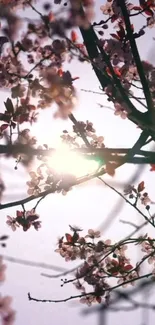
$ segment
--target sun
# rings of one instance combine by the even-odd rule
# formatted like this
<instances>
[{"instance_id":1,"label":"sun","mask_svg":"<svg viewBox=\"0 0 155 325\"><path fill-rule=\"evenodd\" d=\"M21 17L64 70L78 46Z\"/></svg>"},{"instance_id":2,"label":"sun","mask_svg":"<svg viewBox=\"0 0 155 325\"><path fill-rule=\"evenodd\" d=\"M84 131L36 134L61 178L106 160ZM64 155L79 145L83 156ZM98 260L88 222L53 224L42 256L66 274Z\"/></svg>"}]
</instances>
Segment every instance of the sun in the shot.
<instances>
[{"instance_id":1,"label":"sun","mask_svg":"<svg viewBox=\"0 0 155 325\"><path fill-rule=\"evenodd\" d=\"M55 153L48 159L48 163L50 167L56 171L57 173L64 174L70 174L76 176L77 178L82 177L91 173L95 172L99 167L99 162L98 162L94 160L90 160L81 156L81 155L77 153L70 150L67 145L64 145L64 144L57 148L56 153Z\"/></svg>"}]
</instances>

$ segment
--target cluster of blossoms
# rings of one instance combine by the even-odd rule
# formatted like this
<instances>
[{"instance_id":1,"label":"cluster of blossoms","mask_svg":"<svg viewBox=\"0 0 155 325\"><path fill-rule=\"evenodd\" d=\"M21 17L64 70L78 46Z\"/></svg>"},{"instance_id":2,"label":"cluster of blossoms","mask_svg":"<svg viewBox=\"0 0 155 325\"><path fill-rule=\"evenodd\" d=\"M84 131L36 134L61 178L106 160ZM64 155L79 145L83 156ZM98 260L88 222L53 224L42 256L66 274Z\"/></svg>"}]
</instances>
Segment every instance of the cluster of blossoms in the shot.
<instances>
[{"instance_id":1,"label":"cluster of blossoms","mask_svg":"<svg viewBox=\"0 0 155 325\"><path fill-rule=\"evenodd\" d=\"M13 105L13 102L8 98L6 102L4 103L5 105L6 111L5 109L4 113L0 113L0 120L4 122L1 124L0 129L0 133L1 139L5 133L3 132L10 127L13 131L14 130L20 127L18 126L24 122L28 122L32 123L36 118L37 116L35 112L35 106L31 105L27 102L21 100L21 105ZM36 143L35 139L29 136L30 129L23 129L22 132L18 131L17 136L15 140L15 142L32 145ZM19 86L15 87L14 87L13 91L19 90Z\"/></svg>"},{"instance_id":2,"label":"cluster of blossoms","mask_svg":"<svg viewBox=\"0 0 155 325\"><path fill-rule=\"evenodd\" d=\"M69 146L71 148L75 148L73 149L80 148L85 148L87 147L86 143L81 143L81 139L85 140L86 137L89 142L90 147L91 146L93 152L93 149L101 148L105 148L104 140L104 136L97 136L96 131L93 126L93 125L94 124L87 120L86 122L80 121L75 124L77 125L73 125L73 134L65 130L64 129L63 134L61 137L63 142ZM114 176L115 172L116 164L110 161L106 162L105 161L102 157L98 157L97 159L100 164L100 168L105 168L105 172L109 174L110 176ZM92 158L95 159L95 157Z\"/></svg>"},{"instance_id":3,"label":"cluster of blossoms","mask_svg":"<svg viewBox=\"0 0 155 325\"><path fill-rule=\"evenodd\" d=\"M146 234L145 237L147 240L142 242L141 244L142 248L142 252L146 253L143 258L144 260L147 259L147 261L149 264L153 264L153 266L152 273L154 277L155 275L155 241L154 239L150 237Z\"/></svg>"},{"instance_id":4,"label":"cluster of blossoms","mask_svg":"<svg viewBox=\"0 0 155 325\"><path fill-rule=\"evenodd\" d=\"M6 222L8 226L10 226L13 231L15 231L17 227L22 227L23 231L27 231L32 225L36 231L37 230L41 227L41 221L37 220L39 219L39 215L37 214L36 213L34 209L30 210L32 211L16 211L16 217L13 217L7 216L7 220Z\"/></svg>"},{"instance_id":5,"label":"cluster of blossoms","mask_svg":"<svg viewBox=\"0 0 155 325\"><path fill-rule=\"evenodd\" d=\"M128 34L121 6L121 0L108 0L101 8L102 13L108 17L105 24L104 20L95 25L101 26L98 35L103 36L109 22L116 24L115 33L111 33L110 38L101 38L94 42L97 47L97 57L90 59L84 44L78 43L78 37L72 28L80 27L85 30L89 29L93 14L94 0L70 0L68 13L59 19L51 10L51 3L44 4L45 15L40 13L38 19L33 21L27 17L22 25L22 19L18 17L16 9L30 7L38 14L37 10L31 4L36 1L26 0L0 0L0 20L4 21L1 31L4 36L0 36L0 89L6 88L11 90L11 99L6 99L4 113L0 113L0 137L5 139L8 130L10 144L34 146L37 138L31 136L29 128L19 129L26 121L32 124L37 121L39 110L49 107L54 103L58 107L54 116L66 119L72 112L76 104L77 93L73 83L78 77L72 78L70 71L64 71L63 67L77 55L80 62L89 61L105 75L108 81L104 89L109 101L113 102L115 110L114 114L126 118L133 111L120 90L129 98L134 99L133 87L142 88L140 77ZM71 233L66 233L64 237L60 238L56 252L67 261L82 259L82 265L77 269L74 280L64 280L64 283L73 282L74 286L81 292L80 302L90 305L94 303L101 303L103 299L108 303L112 289L110 279L114 280L117 286L133 285L140 275L140 268L141 262L133 266L126 253L127 247L124 241L114 244L109 240L101 240L99 231L89 230L85 236L80 235L81 229L74 227L70 227ZM27 183L29 196L41 196L42 192L60 192L65 195L77 181L75 176L58 173L48 164L48 159L41 155L37 159L42 162L37 169L29 173L30 179ZM68 145L70 149L87 148L86 144L81 143L84 138L88 141L92 149L105 148L104 137L97 135L92 123L88 121L84 122L79 121L74 125L72 134L65 130L61 136L62 142ZM130 31L134 40L144 35L146 28L155 26L155 0L139 0L139 7L124 1L129 16L142 13L146 20L146 25L136 32L132 24ZM25 231L33 227L37 230L42 226L35 209L24 211L17 211L15 217L7 216L7 224L14 232L19 226ZM136 207L139 200L149 211L151 200L145 190L143 181L136 187L128 186L123 193L136 202L132 205ZM155 276L154 240L147 236L143 236L137 243L142 246L142 252L146 253L143 259L154 265L150 275ZM155 67L147 62L141 60L141 65L150 91L153 104L155 101ZM11 325L14 319L14 313L10 307L10 297L0 297L0 314L3 325ZM105 171L113 176L116 167L105 163ZM4 273L5 267L0 259L0 281L4 280ZM54 4L61 4L62 0L55 0ZM17 159L25 159L22 153ZM13 133L17 135L14 140ZM151 170L155 169L153 164ZM23 28L22 33L18 32Z\"/></svg>"},{"instance_id":6,"label":"cluster of blossoms","mask_svg":"<svg viewBox=\"0 0 155 325\"><path fill-rule=\"evenodd\" d=\"M27 19L23 33L18 36L19 25L21 21L15 12L10 11L11 1L4 2L8 5L7 12L2 15L8 24L7 30L2 27L2 31L6 35L6 39L2 41L1 52L1 65L0 84L2 88L10 87L11 91L12 100L18 98L18 103L14 104L9 98L5 104L6 111L0 114L0 120L4 122L0 127L0 137L2 138L6 130L12 129L18 133L16 142L32 145L36 144L36 139L30 136L27 128L19 132L19 125L25 122L35 123L37 120L39 109L50 107L53 103L57 104L58 109L55 114L55 117L67 118L74 108L76 104L76 91L73 85L73 81L78 77L72 78L70 71L63 71L63 65L66 61L70 61L74 56L73 50L79 51L79 58L86 56L86 51L84 45L78 43L76 33L72 30L69 37L65 37L65 30L72 29L75 25L82 26L81 18L86 23L90 20L89 13L93 7L93 1L83 1L82 2L76 1L70 1L70 5L68 10L70 17L68 26L66 21L62 29L63 19L58 19L51 10L50 2L44 5L45 14L40 15L41 19L36 22ZM139 77L129 42L126 37L126 33L118 1L109 1L101 7L103 14L109 15L111 23L118 22L116 34L111 34L112 38L99 40L101 48L107 53L114 71L127 93L132 96L132 82L139 82ZM91 123L86 121L86 125L79 121L78 129L74 128L75 136L71 136L65 133L62 140L77 143L73 140L79 132L79 127L89 139L91 147L104 148L104 138L101 136L97 137L95 133L91 128ZM118 90L117 93L110 83L105 89L108 99L114 101L115 115L119 115L123 118L127 117L131 110L122 98ZM128 13L144 9L144 14L148 16L148 11L145 6L149 7L150 13L150 18L154 8L154 4L150 1L145 3L142 1L139 7L127 4ZM142 62L149 84L153 97L154 91L154 67L146 62ZM102 71L105 67L105 63L101 54L94 60ZM12 1L12 7L17 4L26 5L31 7L31 1ZM84 6L85 16L81 17L80 8L81 4ZM16 26L13 33L8 29L12 23ZM111 81L111 73L106 65L106 71ZM23 58L27 60L27 65L23 65ZM37 104L33 105L33 98L37 99ZM12 49L12 44L9 39L13 40L14 47ZM103 30L107 26L103 22ZM61 38L55 38L55 35L61 36ZM59 5L62 1L55 1Z\"/></svg>"},{"instance_id":7,"label":"cluster of blossoms","mask_svg":"<svg viewBox=\"0 0 155 325\"><path fill-rule=\"evenodd\" d=\"M150 204L153 203L154 203L150 198L147 192L143 191L145 190L145 186L144 181L143 181L138 184L137 188L131 185L128 185L124 190L124 195L128 196L130 200L131 199L134 199L136 204L137 204L140 199L141 204L145 206L148 211L150 208Z\"/></svg>"},{"instance_id":8,"label":"cluster of blossoms","mask_svg":"<svg viewBox=\"0 0 155 325\"><path fill-rule=\"evenodd\" d=\"M7 5L7 7L11 9L13 8L14 10L22 7L25 8L27 5L28 7L28 2L30 3L34 2L35 3L38 1L36 0L0 0L0 5Z\"/></svg>"},{"instance_id":9,"label":"cluster of blossoms","mask_svg":"<svg viewBox=\"0 0 155 325\"><path fill-rule=\"evenodd\" d=\"M4 325L10 325L14 324L15 316L15 311L11 308L12 298L9 296L2 296L0 293L0 316L1 324ZM5 280L5 274L6 266L7 265L3 264L3 260L1 256L0 258L0 284L2 284Z\"/></svg>"},{"instance_id":10,"label":"cluster of blossoms","mask_svg":"<svg viewBox=\"0 0 155 325\"><path fill-rule=\"evenodd\" d=\"M153 17L155 6L154 0L139 0L139 5L126 2L128 14L130 15L132 11L143 11L143 12L146 16L152 17ZM104 15L106 15L110 17L112 17L112 22L116 21L118 18L118 16L122 18L122 12L120 6L120 1L118 0L107 0L107 2L103 5L100 8L100 9ZM148 21L148 17L147 17L147 21Z\"/></svg>"},{"instance_id":11,"label":"cluster of blossoms","mask_svg":"<svg viewBox=\"0 0 155 325\"><path fill-rule=\"evenodd\" d=\"M72 281L74 285L81 293L80 303L85 303L90 306L91 304L96 302L99 303L103 300L108 303L110 296L110 291L112 291L111 280L109 279L115 279L116 285L125 287L128 285L133 285L140 274L140 264L138 262L134 267L131 263L130 259L126 256L127 245L123 241L113 245L109 239L105 240L100 240L100 232L89 229L86 236L80 236L81 229L75 226L70 226L71 234L66 232L65 236L61 237L58 242L58 247L55 251L67 261L79 259L84 261L81 266L78 267L75 274L75 278L69 280L65 279L62 285ZM145 238L137 239L138 244L142 246L142 251L150 253L151 249L152 258L154 258L153 245L150 249L150 239L145 236ZM151 274L154 275L154 268L153 270Z\"/></svg>"},{"instance_id":12,"label":"cluster of blossoms","mask_svg":"<svg viewBox=\"0 0 155 325\"><path fill-rule=\"evenodd\" d=\"M94 17L95 13L94 12L94 0L81 0L83 1L75 0L72 0L68 1L70 5L70 12L69 16L70 20L70 24L78 26L84 28L88 28L91 21ZM62 2L62 0L54 0L54 3L57 4L61 4ZM81 6L83 6L84 10L84 14L81 10ZM67 1L66 0L65 5L67 5ZM65 23L63 20L63 24L65 24Z\"/></svg>"},{"instance_id":13,"label":"cluster of blossoms","mask_svg":"<svg viewBox=\"0 0 155 325\"><path fill-rule=\"evenodd\" d=\"M2 27L2 32L7 36L3 37L0 36L0 47L1 55L0 64L1 68L0 77L0 88L10 88L11 90L12 99L18 98L18 105L13 105L14 110L11 114L10 120L14 118L18 123L29 122L31 123L36 121L36 116L40 108L45 108L50 106L54 103L56 103L59 111L55 113L55 117L67 118L67 117L72 111L76 103L76 92L73 86L73 81L78 78L72 78L69 71L65 72L62 68L62 64L67 60L70 60L72 56L69 51L70 46L67 40L56 39L52 40L51 35L54 26L50 29L50 18L52 16L48 12L40 21L36 22L28 20L23 32L19 36L19 30L23 27L18 25L23 23L21 20L14 12L10 11L10 5L13 6L20 4L31 6L31 1L7 1L6 12L2 13L2 18L6 21L8 25L7 29ZM31 103L34 97L36 98L38 103L35 105ZM5 122L5 114L0 119ZM53 15L53 19L56 25L57 20ZM9 29L12 23L14 28ZM27 60L27 65L22 63ZM32 73L27 72L31 69ZM12 42L8 42L11 38ZM11 127L15 127L14 123ZM49 28L44 28L48 26ZM3 131L3 126L1 132Z\"/></svg>"},{"instance_id":14,"label":"cluster of blossoms","mask_svg":"<svg viewBox=\"0 0 155 325\"><path fill-rule=\"evenodd\" d=\"M33 195L37 197L43 190L48 191L60 193L61 192L64 196L70 189L71 191L72 183L75 183L76 179L77 178L73 175L68 175L56 172L54 169L49 166L48 162L44 162L37 168L36 172L33 171L29 173L31 180L26 183L28 187L28 191L26 192L30 195ZM43 156L38 158L43 159Z\"/></svg>"},{"instance_id":15,"label":"cluster of blossoms","mask_svg":"<svg viewBox=\"0 0 155 325\"><path fill-rule=\"evenodd\" d=\"M87 120L86 122L80 121L75 125L73 125L73 133L70 133L66 130L63 131L63 135L61 137L63 142L70 146L71 148L75 148L86 147L86 145L81 143L82 134L84 134L87 138L92 148L103 148L105 147L104 142L104 137L102 136L97 136L96 131L93 126L93 123Z\"/></svg>"},{"instance_id":16,"label":"cluster of blossoms","mask_svg":"<svg viewBox=\"0 0 155 325\"><path fill-rule=\"evenodd\" d=\"M97 31L100 36L104 35L104 31L109 27L109 23L116 23L115 27L116 31L115 33L111 33L109 38L104 37L99 39L99 47L104 50L108 57L109 62L122 87L128 95L129 97L134 98L134 93L135 87L142 89L139 75L133 51L132 52L130 41L128 37L125 23L121 8L121 1L117 0L110 0L100 7L100 9L104 15L108 16L106 24L102 19L100 23L95 23L101 30ZM120 115L124 120L131 112L130 108L125 102L119 92L115 90L113 83L111 83L111 72L101 52L94 61L101 70L108 73L107 74L110 78L109 82L104 90L109 99L107 100L114 102L115 111L115 115ZM133 31L135 26L131 25L131 33L133 33L133 38L138 38L144 36L146 27L153 27L155 24L155 6L154 1L145 0L141 0L138 5L126 2L126 8L129 15L142 14L146 19L146 24L137 32ZM155 101L154 80L154 66L146 61L141 62L149 87L153 103Z\"/></svg>"},{"instance_id":17,"label":"cluster of blossoms","mask_svg":"<svg viewBox=\"0 0 155 325\"><path fill-rule=\"evenodd\" d=\"M52 160L46 156L41 154L36 157L41 162L35 171L28 172L30 176L31 180L26 183L28 187L27 194L37 196L43 191L60 192L64 195L69 191L74 184L76 184L76 178L73 174L69 173L58 172L56 166L52 165ZM101 148L105 148L104 137L97 135L92 123L87 120L86 122L78 121L73 127L73 132L68 132L66 129L61 136L62 144L73 150L85 148L87 147L85 143L84 145L82 139L84 135L89 142L93 152L93 149ZM110 175L113 176L115 172L115 164L108 162L106 163L102 157L97 157L99 156L92 155L92 160L97 160L100 168L104 167L106 172ZM43 146L39 146L38 150L46 150L50 152L50 148L44 144ZM87 159L91 159L91 155L82 154ZM35 141L35 138L31 138L31 142ZM22 134L25 133L29 130L25 130ZM21 141L20 141L20 143L26 143Z\"/></svg>"},{"instance_id":18,"label":"cluster of blossoms","mask_svg":"<svg viewBox=\"0 0 155 325\"><path fill-rule=\"evenodd\" d=\"M14 12L10 11L10 6L23 5L31 6L31 1L11 1L1 1L2 4L7 4L7 12L4 12L2 16L8 24L8 28L1 28L8 39L3 41L2 45L0 84L2 88L7 87L11 88L12 98L19 98L18 105L12 105L10 112L1 113L1 120L7 122L0 127L0 132L1 138L7 125L16 128L18 124L25 122L36 122L39 109L51 106L55 102L59 110L55 113L55 117L67 118L75 106L76 102L76 92L73 86L73 81L78 78L72 78L70 72L63 71L63 65L66 60L71 60L73 56L73 48L80 51L80 56L84 44L78 44L76 33L72 30L70 38L66 39L65 34L65 30L70 29L76 25L80 25L80 18L86 22L90 20L89 13L93 7L93 1L82 0L82 2L76 1L70 1L70 5L68 10L70 17L69 21L70 25L65 25L61 29L61 19L57 19L51 11L51 5L47 3L44 7L46 11L45 15L41 14L41 19L37 22L28 20L22 34L18 35L20 19ZM132 96L131 87L133 82L139 82L139 77L129 42L126 37L126 33L123 20L118 1L112 0L101 6L102 13L109 16L111 22L118 22L118 29L115 34L111 34L112 38L108 39L99 39L100 45L108 55L114 71L127 93ZM118 90L115 94L115 88L109 84L105 89L108 98L114 102L115 111L115 115L120 115L123 119L131 112L129 107L122 99ZM144 14L152 18L154 10L154 3L151 1L141 1L139 7L131 4L127 4L127 12L144 10ZM152 94L154 97L154 67L144 62L142 62L145 73L147 77ZM96 145L97 141L101 147L103 144L103 138L98 138L89 131L86 135L92 137L91 146ZM106 67L101 54L95 60L101 70ZM31 73L23 66L22 61L26 57ZM82 18L80 7L82 4L86 13ZM56 39L52 40L52 36L57 34L65 39ZM13 33L8 29L11 24L16 25ZM38 103L35 105L32 104L32 97L37 98ZM107 75L111 78L110 72L106 66ZM10 44L9 39L13 39L14 47ZM55 1L59 5L62 1ZM105 28L104 22L102 27ZM61 32L63 29L63 36Z\"/></svg>"},{"instance_id":19,"label":"cluster of blossoms","mask_svg":"<svg viewBox=\"0 0 155 325\"><path fill-rule=\"evenodd\" d=\"M52 165L52 161L48 159L48 156L38 155L37 158L41 163L36 169L36 171L29 172L31 180L26 183L28 187L27 194L37 196L44 190L45 191L51 190L54 192L60 192L64 195L70 190L72 186L71 184L76 182L76 178L74 175L57 171ZM93 127L93 123L86 121L86 123L82 122L77 122L77 124L73 126L73 132L69 133L66 129L61 136L62 144L67 146L67 148L72 149L84 148L87 146L82 144L81 139L81 133L85 135L89 141L92 148L105 148L103 136L97 136L94 128ZM45 150L45 149L50 151L50 149L47 145L37 147L40 150Z\"/></svg>"}]
</instances>

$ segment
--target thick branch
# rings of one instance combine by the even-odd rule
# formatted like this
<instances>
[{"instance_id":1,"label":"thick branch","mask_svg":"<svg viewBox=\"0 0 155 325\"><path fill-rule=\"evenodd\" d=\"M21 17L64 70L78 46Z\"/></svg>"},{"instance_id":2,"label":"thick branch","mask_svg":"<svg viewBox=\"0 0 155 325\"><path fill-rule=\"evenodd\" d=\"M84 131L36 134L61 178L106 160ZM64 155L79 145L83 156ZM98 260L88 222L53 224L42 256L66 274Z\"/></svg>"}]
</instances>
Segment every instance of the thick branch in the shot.
<instances>
[{"instance_id":1,"label":"thick branch","mask_svg":"<svg viewBox=\"0 0 155 325\"><path fill-rule=\"evenodd\" d=\"M17 154L23 154L35 156L52 156L52 154L56 153L57 149L53 148L47 149L37 149L32 147L28 145L20 144L15 144L11 145L0 145L0 155L6 154L4 155L9 156ZM111 158L113 154L118 155L123 155L128 154L131 150L133 148L95 148L89 145L90 146L86 148L82 148L70 149L70 152L76 152L82 154L91 154L100 155L106 156ZM138 150L138 153L136 152L137 148L134 149L134 154L137 155L135 154L145 157L155 158L155 151ZM141 146L144 146L144 141L143 144L141 142ZM82 132L81 135L82 137ZM145 140L145 135L144 138Z\"/></svg>"},{"instance_id":2,"label":"thick branch","mask_svg":"<svg viewBox=\"0 0 155 325\"><path fill-rule=\"evenodd\" d=\"M91 25L91 27L90 28L85 30L81 29L80 30L88 53L91 59L97 58L100 52L103 58L109 69L113 79L113 86L115 86L119 91L122 96L122 99L126 102L128 106L131 110L131 112L128 116L129 119L133 122L138 125L144 125L148 124L148 122L146 118L146 114L139 111L136 108L132 103L129 98L121 84L120 80L118 78L115 73L111 64L108 56L101 46L99 46L99 40ZM111 79L106 77L105 73L102 72L104 71L100 71L92 65L94 70L101 85L103 90L104 90L106 86L112 82ZM98 47L100 51L101 52L98 51Z\"/></svg>"},{"instance_id":3,"label":"thick branch","mask_svg":"<svg viewBox=\"0 0 155 325\"><path fill-rule=\"evenodd\" d=\"M123 15L126 27L126 28L128 39L129 40L132 52L136 65L137 69L140 79L143 89L144 94L146 99L148 112L149 111L150 111L151 117L150 122L155 113L149 87L148 83L146 79L143 67L141 61L138 49L137 48L136 42L134 38L133 33L131 26L130 19L127 10L126 5L124 0L122 0L118 2L121 8Z\"/></svg>"}]
</instances>

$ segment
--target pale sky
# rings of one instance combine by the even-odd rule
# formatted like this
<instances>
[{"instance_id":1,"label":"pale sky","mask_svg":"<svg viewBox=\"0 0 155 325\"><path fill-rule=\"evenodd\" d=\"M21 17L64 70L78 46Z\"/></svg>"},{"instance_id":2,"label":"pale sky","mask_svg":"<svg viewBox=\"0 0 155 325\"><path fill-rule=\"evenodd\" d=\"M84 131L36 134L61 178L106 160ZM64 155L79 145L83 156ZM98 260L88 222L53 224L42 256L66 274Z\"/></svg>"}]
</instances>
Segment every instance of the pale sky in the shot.
<instances>
[{"instance_id":1,"label":"pale sky","mask_svg":"<svg viewBox=\"0 0 155 325\"><path fill-rule=\"evenodd\" d=\"M83 228L85 232L90 228L96 228L107 218L108 214L115 205L118 200L118 196L109 189L105 188L99 181L93 181L81 186L76 187L64 197L60 194L51 195L45 198L40 204L37 211L41 218L42 222L42 228L37 232L33 229L25 233L20 229L13 233L6 224L6 215L14 215L17 207L1 211L1 234L7 234L10 236L6 249L0 249L0 253L18 258L55 265L67 268L71 268L75 265L70 262L66 263L54 250L56 248L57 238L69 230L68 225L76 224ZM44 272L51 274L55 272L42 269L29 267L24 266L7 262L7 280L2 287L2 293L13 296L13 307L17 312L15 325L63 325L70 325L74 324L89 325L96 325L98 320L98 315L94 314L90 316L82 316L81 312L85 307L81 306L77 301L72 301L67 303L51 304L42 304L28 301L27 294L29 291L35 298L48 299L61 299L78 293L74 287L68 284L62 288L60 279L55 280L42 277L39 273ZM134 124L127 120L121 120L121 118L115 116L111 110L100 108L97 104L109 105L106 101L104 96L96 95L80 91L81 88L99 91L99 84L89 64L84 64L74 61L69 67L73 76L80 76L80 79L76 81L76 85L79 91L79 101L74 113L76 118L84 121L88 119L93 122L98 135L103 135L105 138L105 143L107 147L131 147L138 137L139 131ZM14 170L14 161L10 159L6 161L1 160L1 172L7 188L3 201L7 202L27 197L25 184L27 180L27 175L25 170L20 165L17 171ZM33 129L33 133L38 139L38 143L41 144L48 142L54 145L56 139L64 129L71 129L71 121L52 120L52 110L47 109L41 112L39 120ZM127 235L132 230L129 226L120 224L119 219L129 220L140 223L144 221L140 215L137 215L135 210L125 204L122 209L115 219L111 226L103 232L103 239L109 239L118 240ZM112 324L119 325L121 319L121 324L126 325L142 325L140 318L140 310L129 314L123 313L110 314L107 324ZM152 40L154 29L146 37L142 37L139 41L139 47L143 58L147 58L150 54L150 50L154 51ZM128 181L135 171L135 167L127 165L117 170L116 175L114 180L124 183L128 183ZM155 173L150 173L147 166L145 170L138 181L144 180L150 195L154 200L154 191ZM2 103L9 95L9 93L1 92L1 97ZM149 325L153 325L153 313L150 312L150 318ZM25 205L27 209L34 207L34 202ZM136 27L141 26L141 21L135 20ZM134 251L133 259L137 259L137 253ZM105 1L98 1L98 8ZM104 180L111 179L105 175ZM151 208L153 213L155 208ZM3 110L3 104L0 109ZM120 191L124 191L121 187Z\"/></svg>"}]
</instances>

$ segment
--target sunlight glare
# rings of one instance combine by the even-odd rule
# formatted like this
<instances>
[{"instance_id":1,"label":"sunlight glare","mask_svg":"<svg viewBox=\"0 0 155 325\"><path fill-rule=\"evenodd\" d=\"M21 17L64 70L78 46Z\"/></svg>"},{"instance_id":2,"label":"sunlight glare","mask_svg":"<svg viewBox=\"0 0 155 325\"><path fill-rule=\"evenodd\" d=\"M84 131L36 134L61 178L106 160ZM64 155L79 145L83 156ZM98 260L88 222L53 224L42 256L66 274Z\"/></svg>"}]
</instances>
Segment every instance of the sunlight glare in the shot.
<instances>
[{"instance_id":1,"label":"sunlight glare","mask_svg":"<svg viewBox=\"0 0 155 325\"><path fill-rule=\"evenodd\" d=\"M96 161L94 160L90 160L82 157L77 153L69 151L71 150L67 147L68 146L62 145L57 149L57 152L50 157L48 161L50 167L60 174L70 174L76 176L77 178L80 177L87 175L94 172L98 169L99 165L100 164Z\"/></svg>"}]
</instances>

